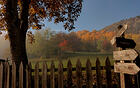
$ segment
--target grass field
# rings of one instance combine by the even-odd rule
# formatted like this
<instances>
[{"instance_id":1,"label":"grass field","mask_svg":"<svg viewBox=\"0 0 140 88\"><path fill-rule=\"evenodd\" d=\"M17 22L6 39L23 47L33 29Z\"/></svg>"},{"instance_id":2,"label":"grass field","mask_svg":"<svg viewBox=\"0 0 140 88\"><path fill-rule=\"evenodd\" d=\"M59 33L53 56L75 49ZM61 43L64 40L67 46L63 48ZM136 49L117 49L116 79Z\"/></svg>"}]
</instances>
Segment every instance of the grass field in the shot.
<instances>
[{"instance_id":1,"label":"grass field","mask_svg":"<svg viewBox=\"0 0 140 88\"><path fill-rule=\"evenodd\" d=\"M57 68L60 60L62 61L64 67L67 67L67 64L68 60L71 60L72 66L75 67L76 65L77 60L80 59L82 66L85 67L87 59L91 59L90 60L92 64L92 66L93 66L97 65L94 63L96 63L96 59L99 58L101 65L102 66L106 65L105 64L106 57L110 57L109 58L112 66L114 62L112 58L112 54L108 53L77 53L79 52L71 54L71 56L69 58L65 59L55 59L57 58L46 59L42 58L38 59L29 59L29 62L31 62L34 69L36 63L39 62L41 62L39 64L41 68L42 66L42 62L46 62L48 66L49 69L52 62L53 61L55 65L56 69Z\"/></svg>"}]
</instances>

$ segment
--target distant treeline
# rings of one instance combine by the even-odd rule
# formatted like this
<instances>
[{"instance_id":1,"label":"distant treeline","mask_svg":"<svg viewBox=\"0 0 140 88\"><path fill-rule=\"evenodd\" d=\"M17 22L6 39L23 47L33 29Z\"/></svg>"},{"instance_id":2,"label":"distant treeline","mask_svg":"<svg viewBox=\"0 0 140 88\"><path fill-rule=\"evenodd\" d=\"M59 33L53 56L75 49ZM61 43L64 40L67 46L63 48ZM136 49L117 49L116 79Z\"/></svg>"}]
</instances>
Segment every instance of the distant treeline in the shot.
<instances>
[{"instance_id":1,"label":"distant treeline","mask_svg":"<svg viewBox=\"0 0 140 88\"><path fill-rule=\"evenodd\" d=\"M48 28L45 30L36 31L34 34L34 41L31 42L30 38L27 39L27 49L28 57L31 58L41 58L39 57L46 58L53 58L51 57L60 58L64 57L69 54L67 53L82 52L112 52L112 50L115 50L115 46L114 48L110 43L110 39L112 39L115 34L115 32L106 32L103 30L98 31L94 30L91 32L90 32L86 30L79 31L75 32L66 33L62 32L56 32L51 30L51 29ZM140 35L138 34L125 34L126 38L130 38L134 39L137 44L136 49L139 50L140 50Z\"/></svg>"},{"instance_id":2,"label":"distant treeline","mask_svg":"<svg viewBox=\"0 0 140 88\"><path fill-rule=\"evenodd\" d=\"M90 32L86 30L82 30L82 31L66 33L62 32L57 32L50 30L52 29L47 29L45 30L36 31L34 34L34 38L35 40L31 42L30 37L27 40L27 47L28 57L31 58L41 58L39 57L45 58L56 57L60 58L64 57L69 54L67 53L82 52L111 52L113 48L111 44L110 45L110 40L114 35L114 33L112 32L108 32L104 33L104 31L98 31L94 30L91 32Z\"/></svg>"}]
</instances>

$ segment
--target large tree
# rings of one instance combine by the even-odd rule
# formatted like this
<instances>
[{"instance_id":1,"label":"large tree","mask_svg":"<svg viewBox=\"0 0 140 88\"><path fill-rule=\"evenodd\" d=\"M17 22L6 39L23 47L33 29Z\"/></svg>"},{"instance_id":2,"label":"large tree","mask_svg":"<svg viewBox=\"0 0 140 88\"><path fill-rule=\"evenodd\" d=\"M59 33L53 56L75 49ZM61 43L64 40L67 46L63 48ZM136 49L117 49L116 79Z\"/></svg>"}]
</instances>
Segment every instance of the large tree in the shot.
<instances>
[{"instance_id":1,"label":"large tree","mask_svg":"<svg viewBox=\"0 0 140 88\"><path fill-rule=\"evenodd\" d=\"M11 52L12 56L12 60L16 62L16 64L20 63L22 60L24 64L27 64L28 61L26 51L26 35L29 28L36 29L41 29L41 26L45 25L43 23L44 18L48 19L50 21L54 21L54 23L64 22L64 28L70 30L74 29L74 21L76 21L81 12L82 4L82 0L0 0L0 29L8 31L8 33L10 44Z\"/></svg>"}]
</instances>

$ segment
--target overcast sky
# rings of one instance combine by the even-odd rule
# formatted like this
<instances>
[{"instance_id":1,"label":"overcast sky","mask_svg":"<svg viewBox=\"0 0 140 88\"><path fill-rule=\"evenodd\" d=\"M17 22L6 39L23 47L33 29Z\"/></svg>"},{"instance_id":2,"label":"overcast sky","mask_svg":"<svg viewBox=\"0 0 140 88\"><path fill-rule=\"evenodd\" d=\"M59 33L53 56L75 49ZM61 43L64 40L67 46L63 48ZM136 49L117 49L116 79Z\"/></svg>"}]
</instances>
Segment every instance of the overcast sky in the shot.
<instances>
[{"instance_id":1,"label":"overcast sky","mask_svg":"<svg viewBox=\"0 0 140 88\"><path fill-rule=\"evenodd\" d=\"M83 1L83 6L81 15L75 25L76 27L75 31L76 30L81 30L86 29L90 31L93 29L99 30L100 29L104 28L104 27L109 25L115 22L117 22L123 19L127 19L131 17L134 17L140 15L140 0L83 0L84 2ZM46 26L57 31L64 31L63 25L61 23L56 25L57 24L49 23L46 21L45 22Z\"/></svg>"}]
</instances>

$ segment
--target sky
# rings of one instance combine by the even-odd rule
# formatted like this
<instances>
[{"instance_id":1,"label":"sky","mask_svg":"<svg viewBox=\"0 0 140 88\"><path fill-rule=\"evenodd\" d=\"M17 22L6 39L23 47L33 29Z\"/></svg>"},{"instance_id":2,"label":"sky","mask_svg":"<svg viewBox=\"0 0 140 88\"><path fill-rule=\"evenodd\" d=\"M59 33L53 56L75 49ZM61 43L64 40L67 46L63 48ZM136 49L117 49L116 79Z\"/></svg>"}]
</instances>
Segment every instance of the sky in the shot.
<instances>
[{"instance_id":1,"label":"sky","mask_svg":"<svg viewBox=\"0 0 140 88\"><path fill-rule=\"evenodd\" d=\"M82 11L79 18L78 19L75 23L76 30L75 28L74 31L83 30L85 29L91 31L94 29L99 30L105 27L106 26L113 24L115 22L117 22L123 19L127 19L131 17L134 17L140 15L140 0L83 0L83 4ZM46 27L48 27L52 29L53 30L57 31L61 31L66 32L63 27L63 25L62 23L56 24L52 23L54 22L48 22L46 19L45 21Z\"/></svg>"}]
</instances>

